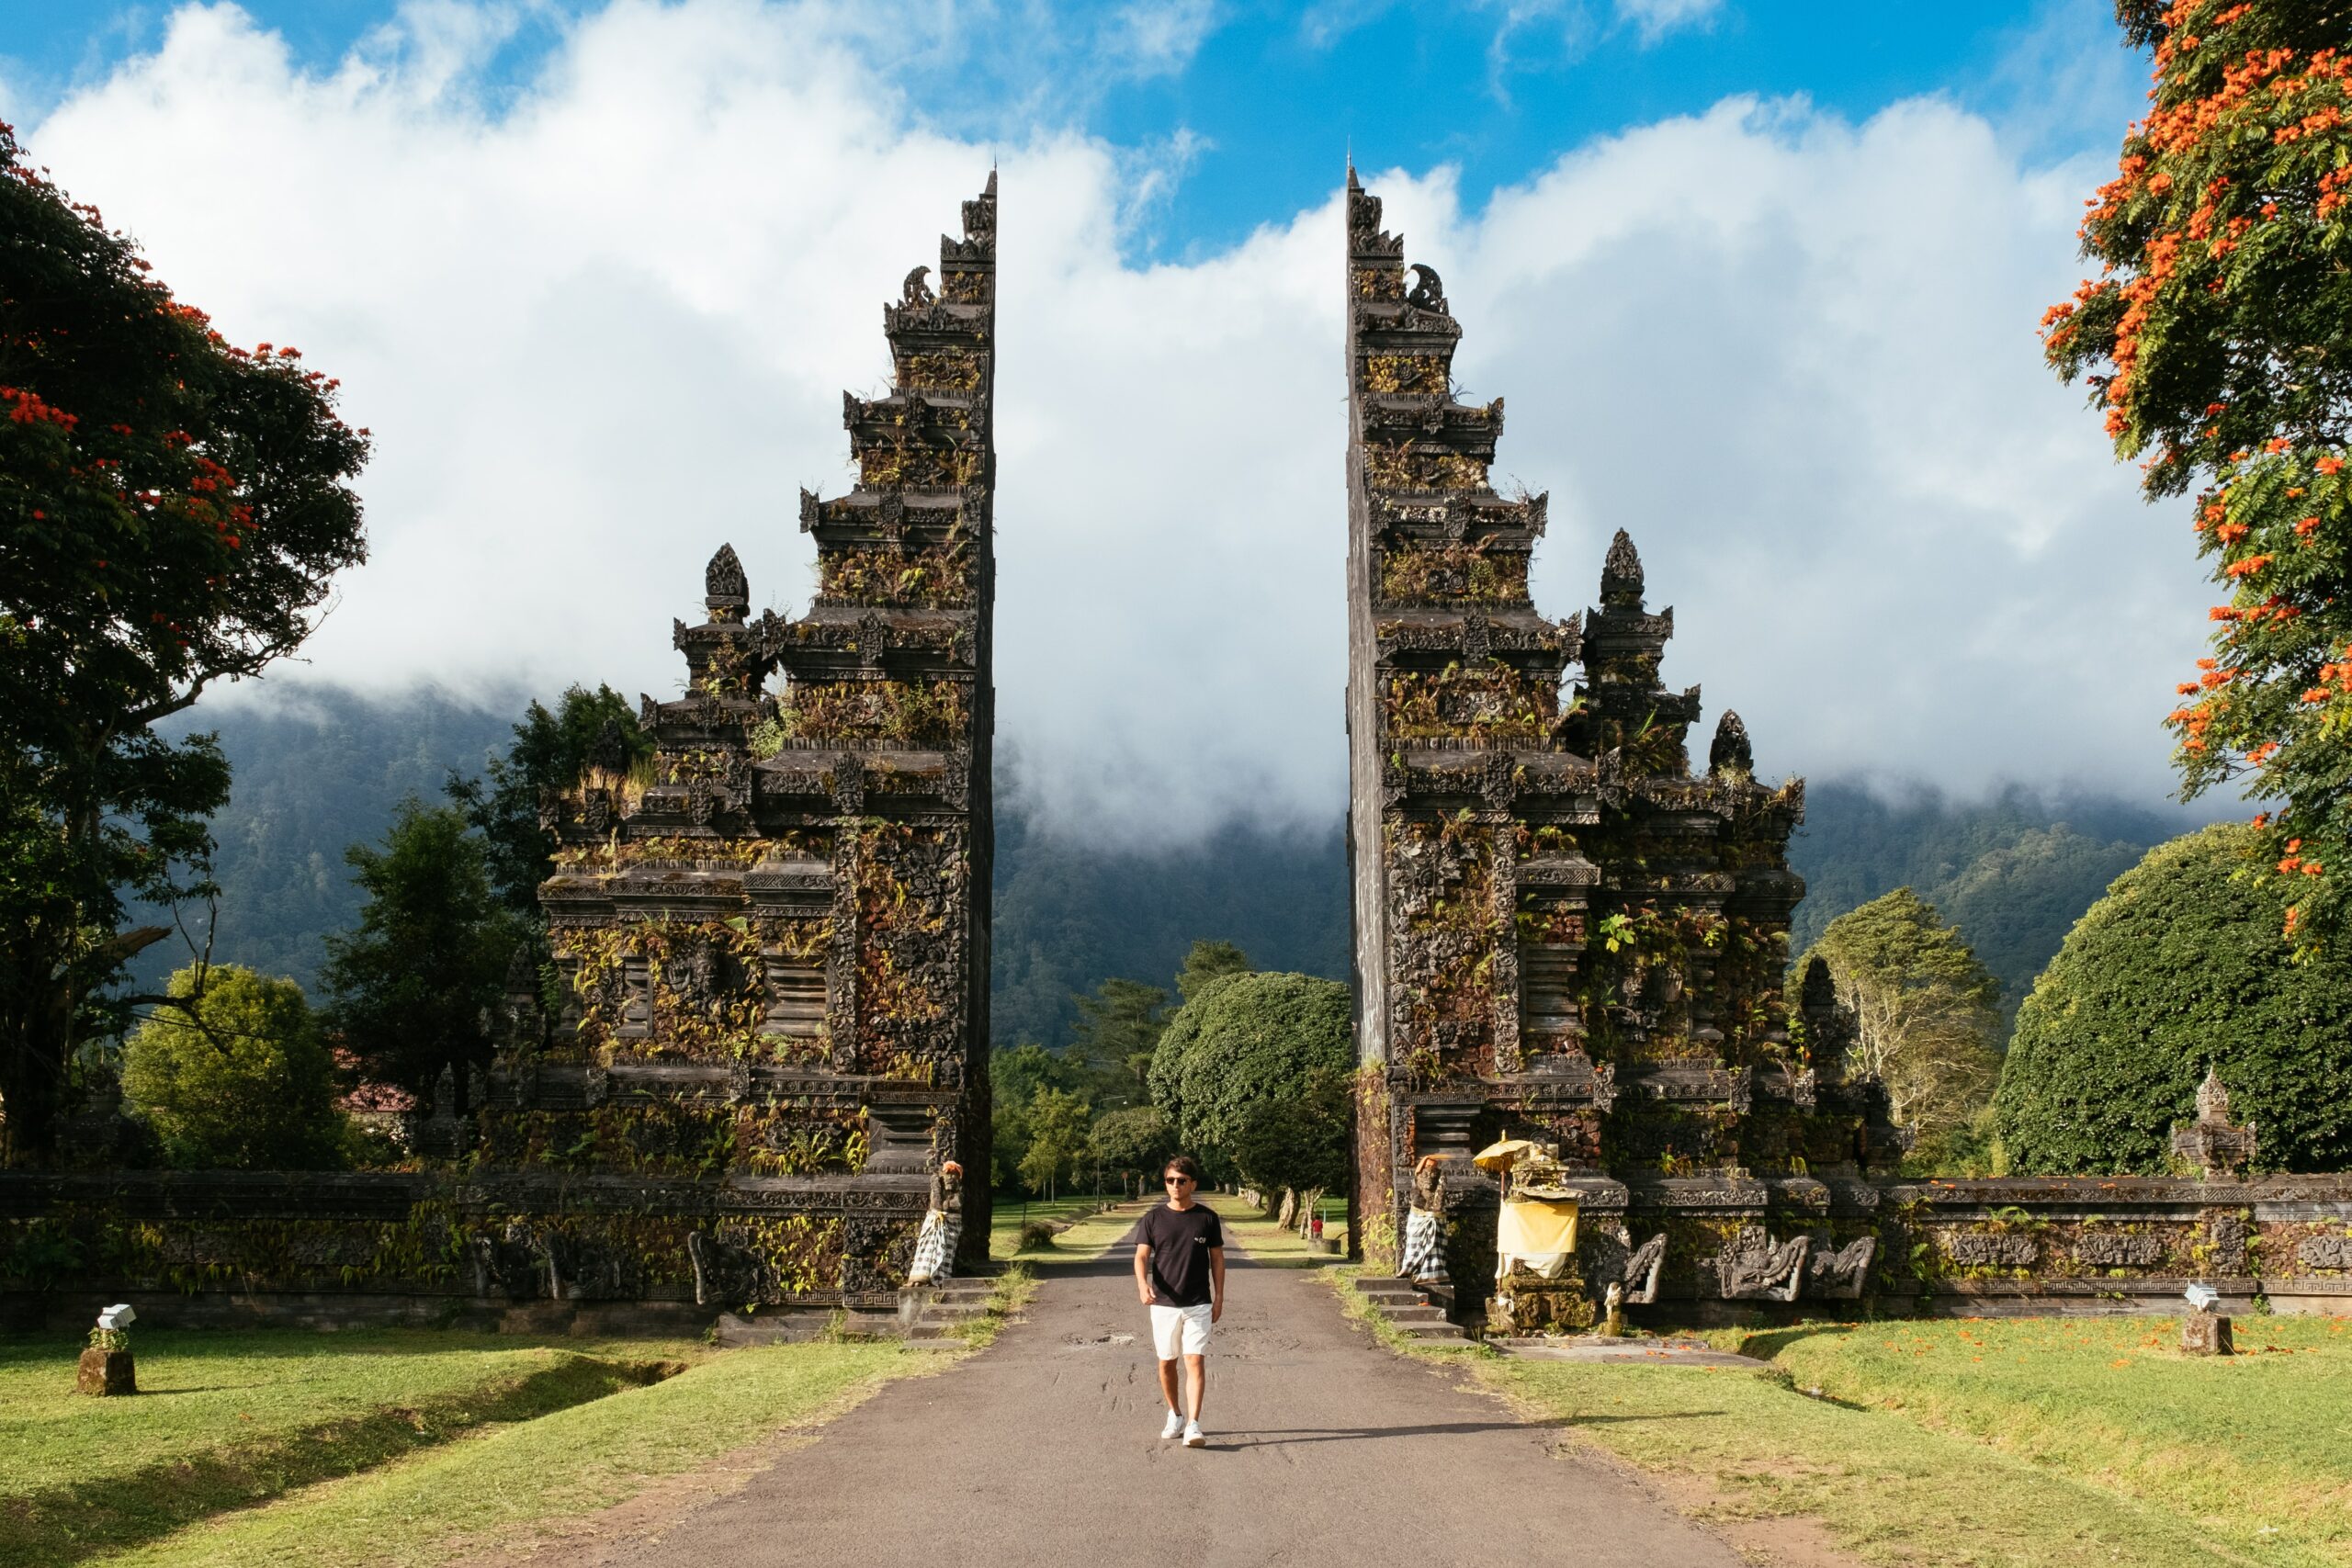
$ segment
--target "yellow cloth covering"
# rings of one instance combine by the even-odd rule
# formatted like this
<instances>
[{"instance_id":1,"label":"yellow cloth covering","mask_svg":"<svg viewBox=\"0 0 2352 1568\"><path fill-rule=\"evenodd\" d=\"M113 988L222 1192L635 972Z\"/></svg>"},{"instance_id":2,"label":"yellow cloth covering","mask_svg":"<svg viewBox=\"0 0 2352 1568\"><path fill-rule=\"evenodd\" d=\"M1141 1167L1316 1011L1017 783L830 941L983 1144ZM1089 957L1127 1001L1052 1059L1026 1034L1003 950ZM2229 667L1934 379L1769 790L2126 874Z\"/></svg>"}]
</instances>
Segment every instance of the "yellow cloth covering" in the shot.
<instances>
[{"instance_id":1,"label":"yellow cloth covering","mask_svg":"<svg viewBox=\"0 0 2352 1568\"><path fill-rule=\"evenodd\" d=\"M1531 1258L1573 1253L1577 1246L1578 1206L1574 1201L1542 1201L1507 1198L1501 1204L1498 1234L1498 1252L1502 1256Z\"/></svg>"}]
</instances>

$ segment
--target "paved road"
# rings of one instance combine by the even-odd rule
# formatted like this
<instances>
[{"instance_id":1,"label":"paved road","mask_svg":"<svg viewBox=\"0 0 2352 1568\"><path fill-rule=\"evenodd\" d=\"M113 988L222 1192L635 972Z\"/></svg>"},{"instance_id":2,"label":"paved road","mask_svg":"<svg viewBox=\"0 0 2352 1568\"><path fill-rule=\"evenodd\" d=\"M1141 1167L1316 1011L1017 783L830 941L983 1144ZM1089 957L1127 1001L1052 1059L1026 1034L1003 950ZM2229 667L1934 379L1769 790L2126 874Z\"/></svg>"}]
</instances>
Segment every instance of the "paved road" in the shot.
<instances>
[{"instance_id":1,"label":"paved road","mask_svg":"<svg viewBox=\"0 0 2352 1568\"><path fill-rule=\"evenodd\" d=\"M732 1495L698 1506L647 1541L593 1555L628 1568L767 1568L771 1565L1019 1564L1047 1568L1224 1568L1278 1563L1341 1568L1337 1553L1362 1552L1382 1564L1575 1564L1584 1568L1741 1568L1736 1553L1599 1461L1573 1465L1553 1456L1554 1432L1511 1420L1503 1405L1388 1352L1344 1322L1329 1284L1309 1270L1257 1267L1229 1247L1229 1303L1212 1351L1204 1450L1159 1439L1164 1409L1130 1274L1132 1248L1115 1247L1100 1261L1049 1269L1025 1316L983 1354L939 1376L893 1382Z\"/></svg>"}]
</instances>

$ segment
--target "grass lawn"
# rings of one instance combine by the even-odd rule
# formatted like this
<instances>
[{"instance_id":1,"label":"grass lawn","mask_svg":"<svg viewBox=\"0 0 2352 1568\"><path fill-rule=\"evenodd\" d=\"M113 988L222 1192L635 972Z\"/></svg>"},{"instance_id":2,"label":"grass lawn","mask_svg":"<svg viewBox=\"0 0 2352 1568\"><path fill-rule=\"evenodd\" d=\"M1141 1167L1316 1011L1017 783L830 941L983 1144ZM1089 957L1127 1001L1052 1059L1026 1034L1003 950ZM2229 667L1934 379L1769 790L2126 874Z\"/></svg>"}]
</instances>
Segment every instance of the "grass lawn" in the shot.
<instances>
[{"instance_id":1,"label":"grass lawn","mask_svg":"<svg viewBox=\"0 0 2352 1568\"><path fill-rule=\"evenodd\" d=\"M716 1353L698 1342L565 1340L416 1331L332 1334L266 1331L138 1334L140 1397L100 1401L72 1393L72 1351L50 1342L0 1341L0 1565L11 1568L87 1562L421 1564L443 1561L479 1536L623 1501L649 1483L812 1417L895 1376L944 1365L941 1355L879 1345L814 1345Z\"/></svg>"},{"instance_id":2,"label":"grass lawn","mask_svg":"<svg viewBox=\"0 0 2352 1568\"><path fill-rule=\"evenodd\" d=\"M2179 1354L2177 1320L2166 1318L2003 1319L1815 1325L1746 1335L1736 1348L1784 1368L1798 1387L1984 1444L2001 1453L2180 1517L2255 1561L2295 1561L2304 1548L2321 1559L2352 1563L2352 1323L2314 1316L2235 1318L2238 1356L2205 1359Z\"/></svg>"},{"instance_id":3,"label":"grass lawn","mask_svg":"<svg viewBox=\"0 0 2352 1568\"><path fill-rule=\"evenodd\" d=\"M1114 1193L1099 1198L1088 1195L1043 1200L998 1199L991 1214L989 1257L1003 1259L1022 1256L1018 1245L1020 1228L1025 1222L1071 1222L1092 1213L1104 1203L1117 1201Z\"/></svg>"},{"instance_id":4,"label":"grass lawn","mask_svg":"<svg viewBox=\"0 0 2352 1568\"><path fill-rule=\"evenodd\" d=\"M1539 1361L1484 1350L1425 1351L1385 1335L1400 1350L1445 1359L1536 1418L1645 1468L1696 1479L1720 1498L1713 1511L1733 1517L1812 1517L1864 1562L1910 1568L2084 1568L2087 1564L2331 1568L2352 1562L2352 1329L2325 1319L2238 1319L2249 1354L2217 1361L2178 1356L2172 1319L2120 1318L1903 1321L1710 1333L1718 1346L1770 1359L1771 1371ZM1351 1315L1370 1315L1349 1291Z\"/></svg>"}]
</instances>

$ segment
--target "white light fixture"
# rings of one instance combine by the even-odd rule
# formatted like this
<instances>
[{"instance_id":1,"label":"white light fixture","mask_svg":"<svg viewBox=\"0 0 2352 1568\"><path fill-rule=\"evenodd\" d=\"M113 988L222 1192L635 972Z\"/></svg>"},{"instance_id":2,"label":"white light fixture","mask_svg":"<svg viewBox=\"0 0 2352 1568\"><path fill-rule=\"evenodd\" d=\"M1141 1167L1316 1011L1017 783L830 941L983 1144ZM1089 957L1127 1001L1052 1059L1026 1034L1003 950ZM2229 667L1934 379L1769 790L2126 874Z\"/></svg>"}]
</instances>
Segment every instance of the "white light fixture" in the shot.
<instances>
[{"instance_id":1,"label":"white light fixture","mask_svg":"<svg viewBox=\"0 0 2352 1568\"><path fill-rule=\"evenodd\" d=\"M127 1329L137 1318L133 1307L127 1303L119 1303L106 1308L98 1314L97 1325L102 1329L112 1331Z\"/></svg>"},{"instance_id":2,"label":"white light fixture","mask_svg":"<svg viewBox=\"0 0 2352 1568\"><path fill-rule=\"evenodd\" d=\"M2210 1312L2220 1300L2219 1293L2207 1285L2197 1283L2189 1286L2183 1293L2195 1311L2201 1313Z\"/></svg>"}]
</instances>

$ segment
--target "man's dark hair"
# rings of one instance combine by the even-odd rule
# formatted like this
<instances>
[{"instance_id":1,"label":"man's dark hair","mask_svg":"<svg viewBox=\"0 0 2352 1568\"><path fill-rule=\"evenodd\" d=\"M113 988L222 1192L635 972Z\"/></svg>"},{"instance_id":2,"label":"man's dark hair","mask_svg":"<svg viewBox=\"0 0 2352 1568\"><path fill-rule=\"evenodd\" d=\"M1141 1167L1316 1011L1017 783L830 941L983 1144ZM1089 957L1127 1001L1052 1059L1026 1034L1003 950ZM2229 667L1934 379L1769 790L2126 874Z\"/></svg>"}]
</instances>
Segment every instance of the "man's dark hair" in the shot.
<instances>
[{"instance_id":1,"label":"man's dark hair","mask_svg":"<svg viewBox=\"0 0 2352 1568\"><path fill-rule=\"evenodd\" d=\"M1196 1185L1203 1180L1203 1169L1198 1161L1189 1155L1178 1155L1169 1159L1163 1166L1163 1179L1170 1173L1190 1177Z\"/></svg>"}]
</instances>

